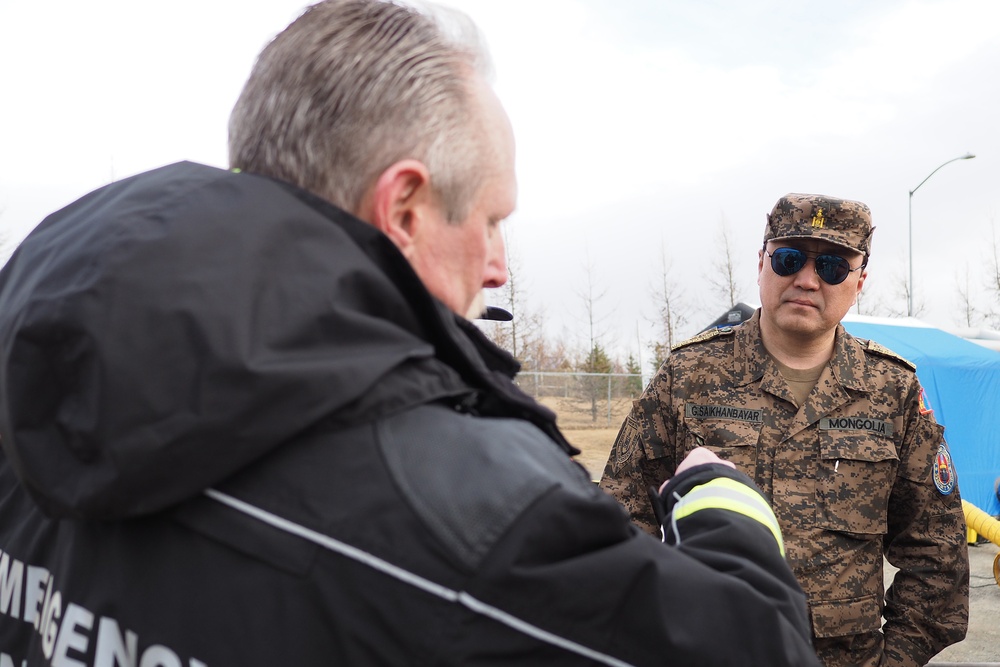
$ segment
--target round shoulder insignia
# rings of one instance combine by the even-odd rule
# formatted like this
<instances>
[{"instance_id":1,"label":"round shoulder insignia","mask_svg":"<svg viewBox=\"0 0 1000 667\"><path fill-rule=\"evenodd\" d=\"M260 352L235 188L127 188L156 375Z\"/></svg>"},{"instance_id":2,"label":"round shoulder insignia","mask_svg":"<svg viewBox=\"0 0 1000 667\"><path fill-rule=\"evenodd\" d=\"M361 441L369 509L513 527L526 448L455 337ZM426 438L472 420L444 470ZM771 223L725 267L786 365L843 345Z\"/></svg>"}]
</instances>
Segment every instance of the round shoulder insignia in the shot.
<instances>
[{"instance_id":1,"label":"round shoulder insignia","mask_svg":"<svg viewBox=\"0 0 1000 667\"><path fill-rule=\"evenodd\" d=\"M943 495L948 495L954 490L957 481L954 465L949 451L946 444L942 442L939 446L937 454L934 461L933 472L932 474L935 487Z\"/></svg>"}]
</instances>

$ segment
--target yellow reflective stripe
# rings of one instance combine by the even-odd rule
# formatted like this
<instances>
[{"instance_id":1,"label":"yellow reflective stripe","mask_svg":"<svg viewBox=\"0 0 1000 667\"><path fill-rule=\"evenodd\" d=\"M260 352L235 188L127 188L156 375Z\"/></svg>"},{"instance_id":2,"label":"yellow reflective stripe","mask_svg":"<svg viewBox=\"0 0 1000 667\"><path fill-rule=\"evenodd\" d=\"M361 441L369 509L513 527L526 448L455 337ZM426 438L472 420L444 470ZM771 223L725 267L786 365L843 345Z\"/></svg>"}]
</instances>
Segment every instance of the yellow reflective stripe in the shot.
<instances>
[{"instance_id":1,"label":"yellow reflective stripe","mask_svg":"<svg viewBox=\"0 0 1000 667\"><path fill-rule=\"evenodd\" d=\"M783 557L785 553L780 527L771 509L765 500L754 490L742 483L727 477L720 477L696 487L689 492L674 506L672 513L674 521L690 516L703 509L723 509L739 513L757 521L769 529L776 541Z\"/></svg>"}]
</instances>

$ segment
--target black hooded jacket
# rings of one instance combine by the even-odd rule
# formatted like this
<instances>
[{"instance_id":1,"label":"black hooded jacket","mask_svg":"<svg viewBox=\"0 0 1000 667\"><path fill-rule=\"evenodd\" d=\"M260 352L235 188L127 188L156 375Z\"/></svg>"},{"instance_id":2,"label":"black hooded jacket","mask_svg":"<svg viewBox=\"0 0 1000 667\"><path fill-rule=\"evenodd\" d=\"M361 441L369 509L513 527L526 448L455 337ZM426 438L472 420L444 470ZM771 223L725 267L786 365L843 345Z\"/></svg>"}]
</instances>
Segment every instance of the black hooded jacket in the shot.
<instances>
[{"instance_id":1,"label":"black hooded jacket","mask_svg":"<svg viewBox=\"0 0 1000 667\"><path fill-rule=\"evenodd\" d=\"M680 543L669 547L631 527L622 508L592 484L548 412L513 385L516 362L430 295L394 246L379 231L305 192L268 179L182 162L106 186L45 219L20 246L0 274L0 658L14 665L402 665L543 664L814 665L802 596L766 527L736 512L711 508L677 523ZM721 475L747 480L711 465L672 483L671 499Z\"/></svg>"}]
</instances>

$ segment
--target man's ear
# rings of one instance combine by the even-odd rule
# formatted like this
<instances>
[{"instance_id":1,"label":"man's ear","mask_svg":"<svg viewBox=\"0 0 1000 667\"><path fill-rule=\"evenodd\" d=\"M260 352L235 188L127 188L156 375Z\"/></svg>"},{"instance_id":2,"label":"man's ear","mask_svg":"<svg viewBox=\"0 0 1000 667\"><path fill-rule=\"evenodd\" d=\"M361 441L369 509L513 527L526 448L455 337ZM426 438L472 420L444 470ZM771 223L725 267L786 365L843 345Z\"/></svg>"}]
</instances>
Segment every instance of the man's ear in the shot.
<instances>
[{"instance_id":1,"label":"man's ear","mask_svg":"<svg viewBox=\"0 0 1000 667\"><path fill-rule=\"evenodd\" d=\"M431 189L429 171L423 163L415 159L405 159L391 165L378 178L373 188L369 202L368 221L388 236L406 257L410 258L414 248L414 243L420 231L420 227L430 212L427 207L434 205L434 197Z\"/></svg>"},{"instance_id":2,"label":"man's ear","mask_svg":"<svg viewBox=\"0 0 1000 667\"><path fill-rule=\"evenodd\" d=\"M856 303L859 296L862 291L863 286L868 274L867 269L862 269L859 278L856 288L856 292L854 296L854 303Z\"/></svg>"}]
</instances>

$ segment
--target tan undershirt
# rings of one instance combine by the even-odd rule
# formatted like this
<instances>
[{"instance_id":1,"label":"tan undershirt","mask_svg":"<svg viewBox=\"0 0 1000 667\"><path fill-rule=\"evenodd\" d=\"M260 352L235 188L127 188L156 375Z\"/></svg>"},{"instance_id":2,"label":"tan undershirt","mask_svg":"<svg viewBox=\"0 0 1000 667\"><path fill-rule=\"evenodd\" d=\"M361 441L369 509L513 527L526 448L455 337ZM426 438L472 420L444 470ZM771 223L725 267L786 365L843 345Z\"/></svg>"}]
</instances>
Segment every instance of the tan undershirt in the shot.
<instances>
[{"instance_id":1,"label":"tan undershirt","mask_svg":"<svg viewBox=\"0 0 1000 667\"><path fill-rule=\"evenodd\" d=\"M817 382L828 362L825 362L812 368L804 369L794 369L787 366L772 357L780 373L785 380L796 400L797 406L801 407Z\"/></svg>"}]
</instances>

